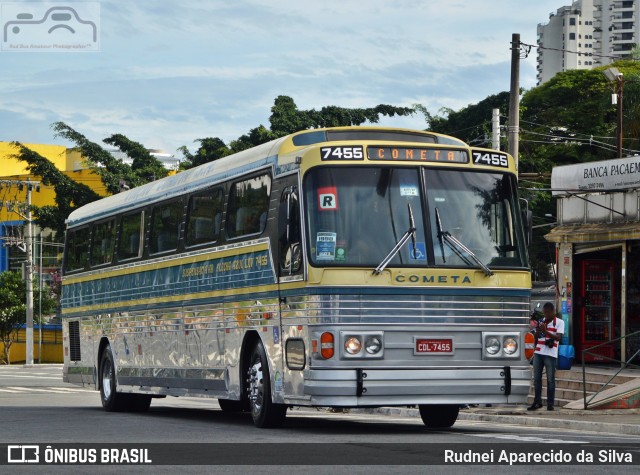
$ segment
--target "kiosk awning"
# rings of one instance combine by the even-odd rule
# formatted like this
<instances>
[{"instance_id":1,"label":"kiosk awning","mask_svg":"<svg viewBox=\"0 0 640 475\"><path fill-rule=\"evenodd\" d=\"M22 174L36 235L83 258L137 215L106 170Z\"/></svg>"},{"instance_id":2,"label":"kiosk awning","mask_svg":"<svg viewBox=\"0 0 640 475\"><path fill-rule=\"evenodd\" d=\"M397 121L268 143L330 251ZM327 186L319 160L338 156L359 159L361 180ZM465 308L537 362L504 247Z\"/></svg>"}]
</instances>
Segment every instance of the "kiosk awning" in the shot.
<instances>
[{"instance_id":1,"label":"kiosk awning","mask_svg":"<svg viewBox=\"0 0 640 475\"><path fill-rule=\"evenodd\" d=\"M551 230L545 237L548 242L562 243L564 242L573 243L599 242L629 240L640 239L640 222L634 222L630 223L598 223L565 225L559 226Z\"/></svg>"}]
</instances>

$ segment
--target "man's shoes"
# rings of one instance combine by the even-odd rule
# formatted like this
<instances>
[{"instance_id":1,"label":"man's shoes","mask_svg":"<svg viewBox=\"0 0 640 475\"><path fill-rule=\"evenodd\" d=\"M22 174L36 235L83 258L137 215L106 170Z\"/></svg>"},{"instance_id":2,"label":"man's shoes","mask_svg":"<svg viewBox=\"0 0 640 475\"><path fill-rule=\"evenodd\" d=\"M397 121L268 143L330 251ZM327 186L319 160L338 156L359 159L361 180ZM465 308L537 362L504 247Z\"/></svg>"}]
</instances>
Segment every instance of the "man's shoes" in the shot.
<instances>
[{"instance_id":1,"label":"man's shoes","mask_svg":"<svg viewBox=\"0 0 640 475\"><path fill-rule=\"evenodd\" d=\"M547 409L548 411L552 411L554 410L554 406L550 405L548 407L547 405Z\"/></svg>"},{"instance_id":2,"label":"man's shoes","mask_svg":"<svg viewBox=\"0 0 640 475\"><path fill-rule=\"evenodd\" d=\"M535 403L535 401L532 405L527 408L528 411L534 411L539 409L542 407L543 407L541 403Z\"/></svg>"}]
</instances>

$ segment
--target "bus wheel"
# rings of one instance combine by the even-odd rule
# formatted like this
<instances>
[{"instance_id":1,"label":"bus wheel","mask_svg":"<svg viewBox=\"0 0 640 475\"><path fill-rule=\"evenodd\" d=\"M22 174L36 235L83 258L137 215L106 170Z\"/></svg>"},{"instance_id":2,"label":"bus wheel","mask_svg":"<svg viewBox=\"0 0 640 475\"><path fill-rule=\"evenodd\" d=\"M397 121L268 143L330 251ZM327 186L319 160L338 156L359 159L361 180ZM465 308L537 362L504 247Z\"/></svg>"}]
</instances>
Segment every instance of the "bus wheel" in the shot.
<instances>
[{"instance_id":1,"label":"bus wheel","mask_svg":"<svg viewBox=\"0 0 640 475\"><path fill-rule=\"evenodd\" d=\"M234 413L247 411L248 409L245 401L239 401L227 399L222 399L218 399L218 403L220 407L223 412Z\"/></svg>"},{"instance_id":2,"label":"bus wheel","mask_svg":"<svg viewBox=\"0 0 640 475\"><path fill-rule=\"evenodd\" d=\"M448 428L454 425L457 419L459 411L459 405L420 405L419 408L420 415L425 426L429 428Z\"/></svg>"},{"instance_id":3,"label":"bus wheel","mask_svg":"<svg viewBox=\"0 0 640 475\"><path fill-rule=\"evenodd\" d=\"M129 394L117 393L116 381L115 366L110 346L106 346L102 355L100 367L100 380L101 382L100 393L102 405L104 409L110 412L118 412L126 410L130 401Z\"/></svg>"},{"instance_id":4,"label":"bus wheel","mask_svg":"<svg viewBox=\"0 0 640 475\"><path fill-rule=\"evenodd\" d=\"M262 342L258 342L252 353L247 375L249 404L254 424L258 427L262 428L277 427L281 426L284 422L286 415L287 406L273 403L271 397L271 391L270 378L265 349Z\"/></svg>"}]
</instances>

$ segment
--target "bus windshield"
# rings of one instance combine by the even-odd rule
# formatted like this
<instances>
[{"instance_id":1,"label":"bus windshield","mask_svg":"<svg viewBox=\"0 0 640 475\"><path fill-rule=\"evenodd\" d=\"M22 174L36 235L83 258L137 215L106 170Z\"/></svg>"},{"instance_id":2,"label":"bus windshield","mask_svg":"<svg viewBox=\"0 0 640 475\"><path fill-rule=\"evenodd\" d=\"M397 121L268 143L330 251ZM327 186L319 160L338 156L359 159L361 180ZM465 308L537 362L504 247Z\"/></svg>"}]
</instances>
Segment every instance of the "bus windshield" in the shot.
<instances>
[{"instance_id":1,"label":"bus windshield","mask_svg":"<svg viewBox=\"0 0 640 475\"><path fill-rule=\"evenodd\" d=\"M305 178L306 206L308 210L308 233L310 261L315 266L351 266L376 268L411 227L409 207L415 220L415 242L411 238L389 262L389 267L483 267L526 267L514 176L506 174L420 167L410 168L372 167L322 167L310 171ZM437 214L441 219L438 227Z\"/></svg>"}]
</instances>

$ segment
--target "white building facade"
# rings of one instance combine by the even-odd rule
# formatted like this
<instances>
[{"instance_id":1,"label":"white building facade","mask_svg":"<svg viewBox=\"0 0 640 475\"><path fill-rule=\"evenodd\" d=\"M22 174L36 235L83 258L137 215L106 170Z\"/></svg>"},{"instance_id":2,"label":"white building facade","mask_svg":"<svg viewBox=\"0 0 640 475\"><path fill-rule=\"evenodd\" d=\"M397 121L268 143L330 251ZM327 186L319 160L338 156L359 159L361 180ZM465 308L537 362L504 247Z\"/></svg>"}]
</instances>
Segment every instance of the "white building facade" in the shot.
<instances>
[{"instance_id":1,"label":"white building facade","mask_svg":"<svg viewBox=\"0 0 640 475\"><path fill-rule=\"evenodd\" d=\"M559 8L556 13L551 13L547 24L539 24L537 28L538 38L537 74L538 84L546 82L559 72L575 69L590 69L594 67L608 64L616 60L629 56L636 45L640 36L640 0L575 0L571 5Z\"/></svg>"}]
</instances>

